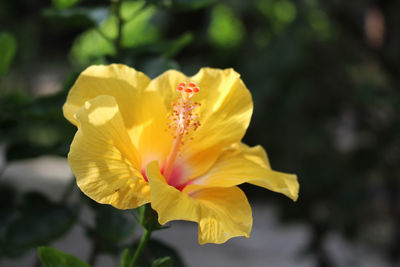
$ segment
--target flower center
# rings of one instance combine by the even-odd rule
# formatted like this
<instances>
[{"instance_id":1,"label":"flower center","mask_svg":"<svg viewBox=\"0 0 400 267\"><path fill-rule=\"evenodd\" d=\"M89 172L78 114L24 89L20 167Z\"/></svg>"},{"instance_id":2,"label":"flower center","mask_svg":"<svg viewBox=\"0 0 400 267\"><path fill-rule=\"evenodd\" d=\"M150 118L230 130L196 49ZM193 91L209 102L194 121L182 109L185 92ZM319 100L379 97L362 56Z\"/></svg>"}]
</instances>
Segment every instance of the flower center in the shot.
<instances>
[{"instance_id":1,"label":"flower center","mask_svg":"<svg viewBox=\"0 0 400 267\"><path fill-rule=\"evenodd\" d=\"M177 157L180 148L184 143L184 137L188 135L195 130L200 126L200 122L197 120L199 115L192 112L197 107L201 104L196 102L191 101L193 96L201 90L195 83L191 82L189 83L183 82L178 85L176 89L180 94L177 99L172 105L172 111L169 116L170 122L168 123L168 127L172 132L174 140L173 143L172 148L168 157L165 165L163 174L168 182L170 178L174 178L171 175L174 168L174 163Z\"/></svg>"}]
</instances>

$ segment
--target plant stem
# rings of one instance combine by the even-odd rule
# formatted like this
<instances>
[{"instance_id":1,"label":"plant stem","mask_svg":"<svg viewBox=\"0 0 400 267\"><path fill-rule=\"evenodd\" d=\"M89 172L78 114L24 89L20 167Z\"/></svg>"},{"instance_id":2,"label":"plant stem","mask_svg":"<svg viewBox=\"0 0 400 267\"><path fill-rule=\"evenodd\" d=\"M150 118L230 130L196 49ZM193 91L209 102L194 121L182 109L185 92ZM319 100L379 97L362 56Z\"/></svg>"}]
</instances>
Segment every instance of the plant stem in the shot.
<instances>
[{"instance_id":1,"label":"plant stem","mask_svg":"<svg viewBox=\"0 0 400 267\"><path fill-rule=\"evenodd\" d=\"M134 267L138 260L144 248L149 240L151 235L151 231L144 229L144 232L142 236L139 244L131 261L129 265L129 267Z\"/></svg>"}]
</instances>

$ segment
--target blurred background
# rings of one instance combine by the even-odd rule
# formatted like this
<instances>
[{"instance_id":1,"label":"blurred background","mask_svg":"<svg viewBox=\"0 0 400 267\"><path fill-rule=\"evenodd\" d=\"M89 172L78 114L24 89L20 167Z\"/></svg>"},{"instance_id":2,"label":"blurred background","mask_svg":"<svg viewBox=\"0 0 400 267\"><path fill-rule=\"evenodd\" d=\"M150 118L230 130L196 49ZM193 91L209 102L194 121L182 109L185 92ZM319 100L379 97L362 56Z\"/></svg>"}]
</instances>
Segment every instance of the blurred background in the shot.
<instances>
[{"instance_id":1,"label":"blurred background","mask_svg":"<svg viewBox=\"0 0 400 267\"><path fill-rule=\"evenodd\" d=\"M293 266L316 267L359 266L400 266L400 16L400 1L396 0L325 0L219 0L55 0L49 1L16 0L0 2L0 266L41 266L37 258L36 246L49 245L70 253L95 266L118 266L122 249L135 243L140 236L141 230L130 211L120 211L87 199L77 188L65 157L76 129L63 118L61 109L69 89L81 71L91 64L126 63L153 78L169 68L178 69L189 75L195 74L200 67L234 68L239 73L252 94L255 104L253 118L244 141L251 145L261 144L267 149L273 170L298 174L300 185L300 196L296 204L278 194L246 185L242 186L253 207L254 224L251 239L236 238L223 245L197 245L196 224L182 222L172 223L171 228L156 233L146 253L147 258L173 253L176 266Z\"/></svg>"}]
</instances>

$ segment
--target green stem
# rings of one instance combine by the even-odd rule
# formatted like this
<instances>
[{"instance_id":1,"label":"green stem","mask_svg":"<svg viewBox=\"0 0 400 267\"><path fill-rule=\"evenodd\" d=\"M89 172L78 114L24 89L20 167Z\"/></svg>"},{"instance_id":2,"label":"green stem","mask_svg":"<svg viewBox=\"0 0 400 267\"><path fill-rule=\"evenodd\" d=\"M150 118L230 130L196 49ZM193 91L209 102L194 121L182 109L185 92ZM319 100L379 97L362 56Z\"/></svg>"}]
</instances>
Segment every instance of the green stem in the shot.
<instances>
[{"instance_id":1,"label":"green stem","mask_svg":"<svg viewBox=\"0 0 400 267\"><path fill-rule=\"evenodd\" d=\"M131 261L129 265L129 267L134 267L138 260L144 248L149 240L151 235L151 231L145 229L139 244Z\"/></svg>"}]
</instances>

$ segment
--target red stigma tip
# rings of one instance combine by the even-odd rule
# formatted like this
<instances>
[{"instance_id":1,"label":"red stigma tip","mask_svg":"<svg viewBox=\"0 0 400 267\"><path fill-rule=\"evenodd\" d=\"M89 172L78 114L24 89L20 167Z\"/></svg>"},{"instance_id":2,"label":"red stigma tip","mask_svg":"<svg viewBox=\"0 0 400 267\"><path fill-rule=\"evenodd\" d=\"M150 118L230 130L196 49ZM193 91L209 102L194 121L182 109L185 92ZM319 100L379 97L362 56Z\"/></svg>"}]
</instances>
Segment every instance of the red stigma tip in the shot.
<instances>
[{"instance_id":1,"label":"red stigma tip","mask_svg":"<svg viewBox=\"0 0 400 267\"><path fill-rule=\"evenodd\" d=\"M196 84L192 82L190 82L189 85L189 87L196 87Z\"/></svg>"},{"instance_id":2,"label":"red stigma tip","mask_svg":"<svg viewBox=\"0 0 400 267\"><path fill-rule=\"evenodd\" d=\"M183 82L178 85L179 86L187 87L186 86L186 82Z\"/></svg>"},{"instance_id":3,"label":"red stigma tip","mask_svg":"<svg viewBox=\"0 0 400 267\"><path fill-rule=\"evenodd\" d=\"M182 91L184 88L184 86L180 85L179 86L178 85L176 89L179 91Z\"/></svg>"},{"instance_id":4,"label":"red stigma tip","mask_svg":"<svg viewBox=\"0 0 400 267\"><path fill-rule=\"evenodd\" d=\"M187 88L186 87L185 92L190 93L192 93L193 92L191 88Z\"/></svg>"},{"instance_id":5,"label":"red stigma tip","mask_svg":"<svg viewBox=\"0 0 400 267\"><path fill-rule=\"evenodd\" d=\"M200 88L198 87L194 87L193 90L196 94L197 93L200 91Z\"/></svg>"}]
</instances>

